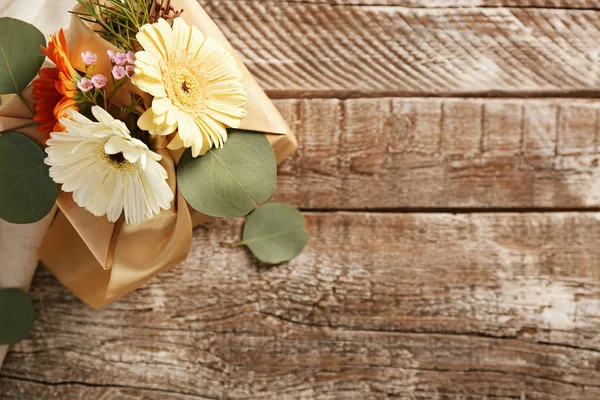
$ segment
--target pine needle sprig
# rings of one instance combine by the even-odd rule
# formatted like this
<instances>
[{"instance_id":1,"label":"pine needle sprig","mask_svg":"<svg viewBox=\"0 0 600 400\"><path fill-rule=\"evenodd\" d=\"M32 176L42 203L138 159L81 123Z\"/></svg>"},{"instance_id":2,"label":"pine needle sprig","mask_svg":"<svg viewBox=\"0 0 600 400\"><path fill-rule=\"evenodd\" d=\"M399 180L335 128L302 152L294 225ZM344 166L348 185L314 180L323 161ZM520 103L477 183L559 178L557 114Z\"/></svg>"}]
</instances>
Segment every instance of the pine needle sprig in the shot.
<instances>
[{"instance_id":1,"label":"pine needle sprig","mask_svg":"<svg viewBox=\"0 0 600 400\"><path fill-rule=\"evenodd\" d=\"M100 28L95 30L100 36L121 49L135 51L139 50L139 44L136 39L136 35L143 25L156 22L160 18L164 18L169 22L180 15L183 10L175 10L170 4L170 0L103 0L77 0L84 10L83 12L71 12L84 21L96 24Z\"/></svg>"}]
</instances>

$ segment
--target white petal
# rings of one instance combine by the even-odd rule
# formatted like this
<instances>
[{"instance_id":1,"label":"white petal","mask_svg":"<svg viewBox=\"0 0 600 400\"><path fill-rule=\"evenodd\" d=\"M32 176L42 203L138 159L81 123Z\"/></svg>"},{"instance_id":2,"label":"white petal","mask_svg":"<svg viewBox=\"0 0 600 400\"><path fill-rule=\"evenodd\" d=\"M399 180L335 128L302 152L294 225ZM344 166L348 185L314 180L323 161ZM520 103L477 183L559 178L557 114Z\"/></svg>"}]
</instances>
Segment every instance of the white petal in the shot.
<instances>
[{"instance_id":1,"label":"white petal","mask_svg":"<svg viewBox=\"0 0 600 400\"><path fill-rule=\"evenodd\" d=\"M123 151L124 147L124 140L122 137L118 136L112 136L106 143L104 146L104 149L107 154L117 154Z\"/></svg>"}]
</instances>

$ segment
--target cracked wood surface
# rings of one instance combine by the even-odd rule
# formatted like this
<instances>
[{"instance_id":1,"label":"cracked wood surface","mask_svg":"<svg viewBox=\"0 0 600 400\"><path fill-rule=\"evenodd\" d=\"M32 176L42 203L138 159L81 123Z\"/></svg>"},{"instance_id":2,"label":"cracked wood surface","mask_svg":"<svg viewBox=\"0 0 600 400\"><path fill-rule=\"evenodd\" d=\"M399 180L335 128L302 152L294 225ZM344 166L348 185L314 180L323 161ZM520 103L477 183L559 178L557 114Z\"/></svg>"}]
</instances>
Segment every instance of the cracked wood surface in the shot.
<instances>
[{"instance_id":1,"label":"cracked wood surface","mask_svg":"<svg viewBox=\"0 0 600 400\"><path fill-rule=\"evenodd\" d=\"M600 206L600 192L597 184L600 180L598 143L600 102L588 100L543 99L448 99L382 98L378 99L327 99L277 100L276 104L296 132L299 142L298 152L280 168L276 199L306 209L490 208L580 208Z\"/></svg>"},{"instance_id":2,"label":"cracked wood surface","mask_svg":"<svg viewBox=\"0 0 600 400\"><path fill-rule=\"evenodd\" d=\"M44 398L119 398L178 399L305 398L336 399L397 397L411 399L561 399L594 400L600 398L600 247L600 213L444 214L307 213L310 242L301 256L288 264L270 268L253 263L244 249L230 249L223 244L239 239L241 220L212 220L194 233L192 253L185 263L103 311L91 311L68 294L47 272L39 272L31 291L39 315L32 336L12 348L1 373L0 388L5 399Z\"/></svg>"},{"instance_id":3,"label":"cracked wood surface","mask_svg":"<svg viewBox=\"0 0 600 400\"><path fill-rule=\"evenodd\" d=\"M375 7L366 5L330 4L315 2L205 0L201 3L226 35L263 88L273 97L340 97L440 95L571 96L595 96L600 87L600 13L592 9L502 8L471 7L463 8L412 8L396 6Z\"/></svg>"}]
</instances>

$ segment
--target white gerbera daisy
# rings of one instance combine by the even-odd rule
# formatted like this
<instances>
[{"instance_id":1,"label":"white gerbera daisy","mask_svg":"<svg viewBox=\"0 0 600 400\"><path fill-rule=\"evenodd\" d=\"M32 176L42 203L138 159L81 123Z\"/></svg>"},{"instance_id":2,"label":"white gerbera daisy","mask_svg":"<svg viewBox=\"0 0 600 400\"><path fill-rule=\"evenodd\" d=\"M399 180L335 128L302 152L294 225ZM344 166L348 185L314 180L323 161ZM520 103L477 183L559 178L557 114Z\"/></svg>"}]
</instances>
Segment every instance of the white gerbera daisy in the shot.
<instances>
[{"instance_id":1,"label":"white gerbera daisy","mask_svg":"<svg viewBox=\"0 0 600 400\"><path fill-rule=\"evenodd\" d=\"M158 162L162 157L153 152L141 141L131 136L126 126L122 121L116 120L101 107L93 106L92 113L98 122L94 122L73 110L68 110L68 118L61 118L60 122L68 132L52 132L47 144L46 152L48 156L45 161L50 167L50 176L61 185L64 192L73 192L74 201L96 216L106 215L111 222L117 221L123 210L127 224L137 224L159 213L161 209L169 209L173 194L167 182L167 172Z\"/></svg>"},{"instance_id":2,"label":"white gerbera daisy","mask_svg":"<svg viewBox=\"0 0 600 400\"><path fill-rule=\"evenodd\" d=\"M154 135L169 135L177 130L178 133L169 144L169 149L176 149L190 146L194 157L204 154L211 146L222 147L227 138L226 127L239 128L241 121L246 115L245 105L248 98L241 81L242 75L232 55L219 45L214 38L206 38L195 26L189 26L180 18L175 18L172 28L163 18L156 23L143 25L136 37L144 50L137 53L132 82L142 90L154 96L151 106L138 121L138 126Z\"/></svg>"}]
</instances>

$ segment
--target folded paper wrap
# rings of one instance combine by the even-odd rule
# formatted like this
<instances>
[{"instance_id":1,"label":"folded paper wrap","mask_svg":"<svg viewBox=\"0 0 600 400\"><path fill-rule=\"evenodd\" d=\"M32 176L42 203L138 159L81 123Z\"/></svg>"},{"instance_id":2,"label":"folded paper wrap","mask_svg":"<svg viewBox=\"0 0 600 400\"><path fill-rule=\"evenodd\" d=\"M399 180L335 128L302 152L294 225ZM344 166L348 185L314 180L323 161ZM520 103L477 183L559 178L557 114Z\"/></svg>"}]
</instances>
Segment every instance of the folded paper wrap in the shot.
<instances>
[{"instance_id":1,"label":"folded paper wrap","mask_svg":"<svg viewBox=\"0 0 600 400\"><path fill-rule=\"evenodd\" d=\"M57 203L59 210L39 250L40 260L65 286L84 302L93 308L100 308L136 289L157 274L175 266L186 258L191 246L192 229L205 221L206 216L190 208L178 189L176 179L176 165L182 151L172 152L166 148L166 139L159 137L153 139L152 148L163 156L161 163L168 173L168 182L175 195L171 209L163 211L152 219L136 225L127 225L120 221L111 224L105 217L97 217L75 204L70 193L60 192ZM242 122L241 129L265 132L274 150L278 164L297 149L297 142L281 115L259 86L219 29L195 0L172 0L171 4L178 9L185 9L181 16L189 25L195 25L204 35L215 38L221 45L232 53L243 76L242 81L248 94L247 116ZM77 69L84 70L79 53L89 50L99 55L97 71L106 71L110 69L108 58L99 56L114 47L94 33L90 25L73 16L66 34L70 58ZM21 125L31 117L18 97L13 96L0 109L0 126L2 130ZM21 131L39 141L41 137L30 128ZM26 90L25 97L30 100L30 95Z\"/></svg>"}]
</instances>

